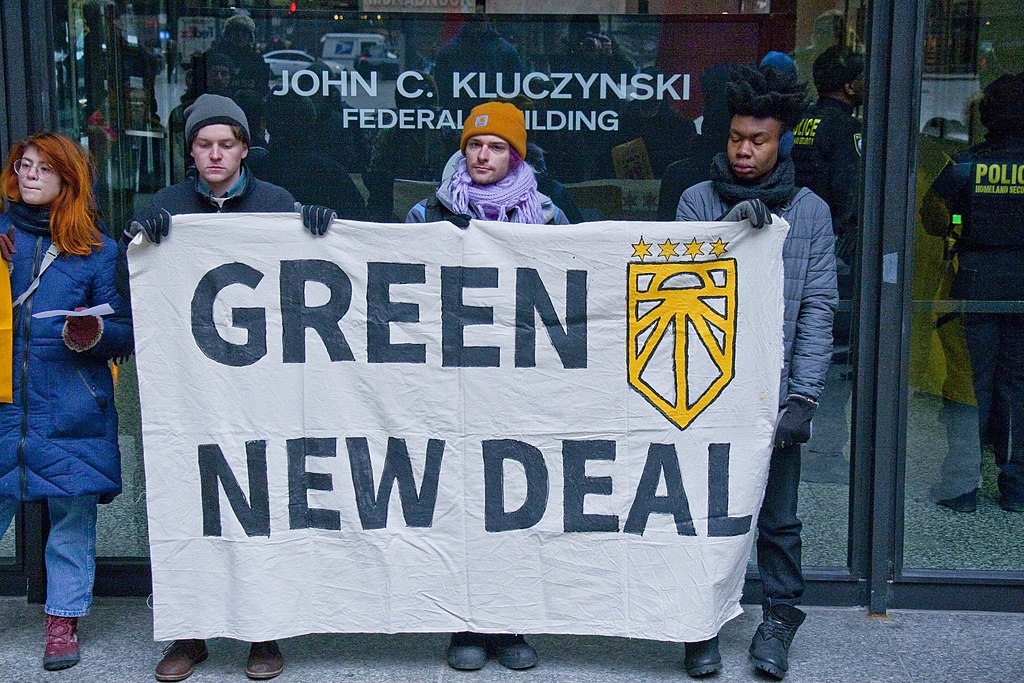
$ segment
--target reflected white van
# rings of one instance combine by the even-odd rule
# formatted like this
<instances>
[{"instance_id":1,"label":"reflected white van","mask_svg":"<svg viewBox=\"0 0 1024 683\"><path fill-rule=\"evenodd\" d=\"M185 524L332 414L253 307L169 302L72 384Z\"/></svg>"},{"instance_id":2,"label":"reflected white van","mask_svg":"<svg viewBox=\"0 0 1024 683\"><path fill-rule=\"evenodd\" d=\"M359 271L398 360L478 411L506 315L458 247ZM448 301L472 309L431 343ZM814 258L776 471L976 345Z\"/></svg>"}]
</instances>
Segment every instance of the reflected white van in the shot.
<instances>
[{"instance_id":1,"label":"reflected white van","mask_svg":"<svg viewBox=\"0 0 1024 683\"><path fill-rule=\"evenodd\" d=\"M321 37L321 59L337 70L353 71L359 58L364 53L364 47L375 45L384 45L386 39L383 35L375 33L327 33Z\"/></svg>"}]
</instances>

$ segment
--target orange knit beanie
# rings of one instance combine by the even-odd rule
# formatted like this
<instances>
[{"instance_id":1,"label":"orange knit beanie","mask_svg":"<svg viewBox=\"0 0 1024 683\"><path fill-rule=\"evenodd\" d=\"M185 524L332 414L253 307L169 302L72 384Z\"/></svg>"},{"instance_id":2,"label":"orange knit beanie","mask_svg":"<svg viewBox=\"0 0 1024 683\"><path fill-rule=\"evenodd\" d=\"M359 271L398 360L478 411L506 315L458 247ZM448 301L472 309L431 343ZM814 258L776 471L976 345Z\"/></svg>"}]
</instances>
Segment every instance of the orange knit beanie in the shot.
<instances>
[{"instance_id":1,"label":"orange knit beanie","mask_svg":"<svg viewBox=\"0 0 1024 683\"><path fill-rule=\"evenodd\" d=\"M501 102L489 102L474 107L465 122L461 139L461 150L464 155L469 138L479 135L494 135L500 137L510 144L518 152L520 157L525 159L527 136L523 113L515 105Z\"/></svg>"}]
</instances>

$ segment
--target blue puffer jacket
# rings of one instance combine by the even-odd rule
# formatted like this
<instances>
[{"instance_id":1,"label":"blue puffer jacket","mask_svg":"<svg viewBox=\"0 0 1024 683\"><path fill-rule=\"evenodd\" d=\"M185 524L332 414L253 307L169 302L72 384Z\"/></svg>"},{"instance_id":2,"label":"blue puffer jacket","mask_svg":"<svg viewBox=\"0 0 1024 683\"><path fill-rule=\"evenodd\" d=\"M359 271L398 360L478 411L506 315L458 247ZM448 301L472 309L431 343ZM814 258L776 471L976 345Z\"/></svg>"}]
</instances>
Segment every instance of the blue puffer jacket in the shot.
<instances>
[{"instance_id":1,"label":"blue puffer jacket","mask_svg":"<svg viewBox=\"0 0 1024 683\"><path fill-rule=\"evenodd\" d=\"M787 395L795 394L818 400L831 359L833 316L838 300L834 242L829 206L809 189L801 188L793 198L778 211L791 226L783 247L784 277L784 362L780 390L780 406L785 403ZM715 221L730 208L715 191L711 181L704 181L684 191L677 208L676 221Z\"/></svg>"},{"instance_id":2,"label":"blue puffer jacket","mask_svg":"<svg viewBox=\"0 0 1024 683\"><path fill-rule=\"evenodd\" d=\"M0 496L25 500L92 494L98 494L107 501L121 491L120 462L112 378L107 359L128 354L133 343L129 308L115 288L116 243L104 236L101 249L85 257L59 255L42 275L38 289L14 315L13 372L13 404L0 404ZM116 314L105 316L101 340L90 350L79 353L67 348L61 336L65 317L31 318L32 312L93 306L109 302ZM12 297L16 298L30 286L51 242L49 234L36 234L16 225L14 237L15 250L11 280ZM5 233L12 223L8 215L0 215L0 227Z\"/></svg>"}]
</instances>

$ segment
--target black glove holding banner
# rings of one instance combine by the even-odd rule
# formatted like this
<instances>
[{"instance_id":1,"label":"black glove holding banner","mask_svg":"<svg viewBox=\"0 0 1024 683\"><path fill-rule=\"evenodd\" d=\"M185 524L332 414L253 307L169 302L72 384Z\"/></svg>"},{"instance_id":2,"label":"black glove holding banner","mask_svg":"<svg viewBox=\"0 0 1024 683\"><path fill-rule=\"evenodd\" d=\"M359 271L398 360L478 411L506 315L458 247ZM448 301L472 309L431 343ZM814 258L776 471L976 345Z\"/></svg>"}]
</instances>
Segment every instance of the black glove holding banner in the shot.
<instances>
[{"instance_id":1,"label":"black glove holding banner","mask_svg":"<svg viewBox=\"0 0 1024 683\"><path fill-rule=\"evenodd\" d=\"M759 229L772 223L772 219L771 212L762 200L756 198L745 200L738 203L716 220L727 222L733 222L745 220L749 220L754 228Z\"/></svg>"},{"instance_id":2,"label":"black glove holding banner","mask_svg":"<svg viewBox=\"0 0 1024 683\"><path fill-rule=\"evenodd\" d=\"M324 235L336 215L335 211L327 207L316 205L301 205L300 211L304 227L314 235Z\"/></svg>"},{"instance_id":3,"label":"black glove holding banner","mask_svg":"<svg viewBox=\"0 0 1024 683\"><path fill-rule=\"evenodd\" d=\"M462 229L466 229L469 227L472 216L465 214L454 214L447 219L455 226Z\"/></svg>"},{"instance_id":4,"label":"black glove holding banner","mask_svg":"<svg viewBox=\"0 0 1024 683\"><path fill-rule=\"evenodd\" d=\"M165 209L158 209L154 207L149 207L137 213L124 233L128 241L134 238L140 231L145 232L148 241L155 244L160 244L162 238L168 235L171 222L171 214Z\"/></svg>"},{"instance_id":5,"label":"black glove holding banner","mask_svg":"<svg viewBox=\"0 0 1024 683\"><path fill-rule=\"evenodd\" d=\"M811 423L817 404L814 400L800 395L792 394L787 397L786 403L780 412L777 421L773 442L774 447L779 448L805 443L810 439L811 431Z\"/></svg>"}]
</instances>

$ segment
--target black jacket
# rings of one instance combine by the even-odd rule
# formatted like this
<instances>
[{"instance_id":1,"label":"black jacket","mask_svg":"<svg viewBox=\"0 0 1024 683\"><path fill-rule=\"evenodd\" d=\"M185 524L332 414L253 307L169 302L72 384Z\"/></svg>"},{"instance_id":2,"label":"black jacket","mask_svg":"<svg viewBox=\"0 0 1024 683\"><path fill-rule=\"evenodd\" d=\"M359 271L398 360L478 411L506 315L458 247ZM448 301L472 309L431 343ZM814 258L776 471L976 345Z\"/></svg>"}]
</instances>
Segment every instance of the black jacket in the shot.
<instances>
[{"instance_id":1,"label":"black jacket","mask_svg":"<svg viewBox=\"0 0 1024 683\"><path fill-rule=\"evenodd\" d=\"M830 209L834 233L841 238L851 238L856 231L858 214L857 205L862 147L861 123L853 116L854 109L849 105L832 97L822 97L796 128L792 156L796 169L796 184L810 189L827 203Z\"/></svg>"},{"instance_id":2,"label":"black jacket","mask_svg":"<svg viewBox=\"0 0 1024 683\"><path fill-rule=\"evenodd\" d=\"M199 213L284 213L297 211L295 199L288 191L278 186L259 180L247 168L246 173L247 181L246 186L240 195L225 200L222 207L201 191L198 178L191 178L159 190L153 198L152 206L159 209L165 209L172 215ZM116 277L118 291L126 300L130 300L129 272L127 264L127 248L128 240L123 237L119 243Z\"/></svg>"},{"instance_id":3,"label":"black jacket","mask_svg":"<svg viewBox=\"0 0 1024 683\"><path fill-rule=\"evenodd\" d=\"M248 169L246 187L240 195L227 199L221 207L201 191L198 178L191 178L163 189L156 193L152 201L153 207L165 209L172 215L195 213L214 213L218 212L253 213L293 212L295 208L295 199L288 191L276 185L259 180Z\"/></svg>"}]
</instances>

